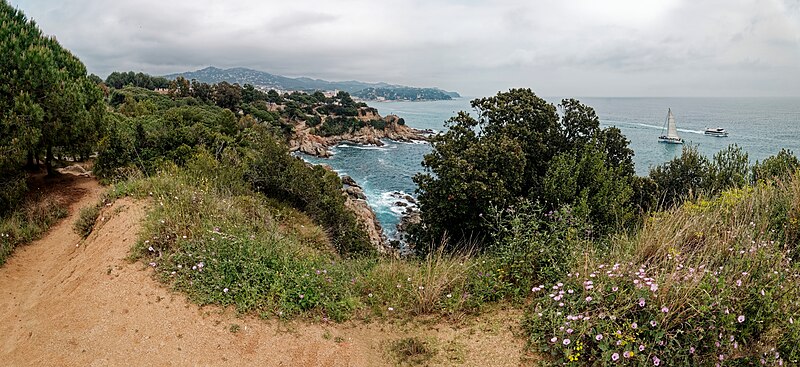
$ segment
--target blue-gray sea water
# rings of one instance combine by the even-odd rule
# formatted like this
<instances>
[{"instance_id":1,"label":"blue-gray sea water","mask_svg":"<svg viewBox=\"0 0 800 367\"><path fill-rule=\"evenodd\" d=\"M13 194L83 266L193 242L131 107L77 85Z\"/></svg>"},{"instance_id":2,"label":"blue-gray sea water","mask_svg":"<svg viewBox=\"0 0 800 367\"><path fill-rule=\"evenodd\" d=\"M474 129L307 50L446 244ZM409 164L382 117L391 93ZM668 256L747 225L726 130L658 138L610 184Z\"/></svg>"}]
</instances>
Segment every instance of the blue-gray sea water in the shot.
<instances>
[{"instance_id":1,"label":"blue-gray sea water","mask_svg":"<svg viewBox=\"0 0 800 367\"><path fill-rule=\"evenodd\" d=\"M800 98L578 98L586 104L595 108L603 127L617 126L629 140L633 150L637 174L647 175L651 167L665 162L680 154L682 146L659 143L657 137L661 134L668 108L671 108L676 120L679 134L687 143L696 145L701 152L709 157L730 144L736 143L747 152L752 163L775 154L782 148L789 148L796 154L800 154ZM360 146L345 144L333 148L334 156L328 159L303 157L311 162L328 164L341 174L353 177L364 189L369 202L389 238L394 238L403 208L393 205L398 199L390 195L396 191L413 195L416 187L411 178L422 169L422 156L430 151L430 145L423 143L402 143L387 141L384 147ZM468 97L454 100L430 102L397 102L369 103L377 108L382 116L393 114L403 117L409 126L422 129L445 130L444 122L459 111L471 111ZM707 136L702 133L708 127L723 127L731 134L726 138ZM560 98L545 98L556 105Z\"/></svg>"}]
</instances>

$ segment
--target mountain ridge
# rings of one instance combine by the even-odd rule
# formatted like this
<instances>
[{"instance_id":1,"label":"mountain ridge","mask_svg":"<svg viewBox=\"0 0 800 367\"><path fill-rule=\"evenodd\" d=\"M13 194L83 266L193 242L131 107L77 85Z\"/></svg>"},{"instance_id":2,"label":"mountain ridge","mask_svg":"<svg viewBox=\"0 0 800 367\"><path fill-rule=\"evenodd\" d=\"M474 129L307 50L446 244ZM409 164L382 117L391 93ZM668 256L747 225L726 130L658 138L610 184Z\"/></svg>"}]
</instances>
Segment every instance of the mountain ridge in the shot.
<instances>
[{"instance_id":1,"label":"mountain ridge","mask_svg":"<svg viewBox=\"0 0 800 367\"><path fill-rule=\"evenodd\" d=\"M268 89L310 91L308 90L342 90L368 100L436 100L456 98L461 97L458 93L443 90L439 88L420 88L382 82L371 83L354 80L344 81L330 81L305 77L292 78L243 67L223 69L211 66L202 69L165 75L166 79L174 79L180 76L190 80L195 79L201 82L210 83L218 83L224 81L231 83L248 84ZM373 93L358 93L370 89ZM391 91L403 91L403 93L395 93ZM375 90L383 92L375 94Z\"/></svg>"}]
</instances>

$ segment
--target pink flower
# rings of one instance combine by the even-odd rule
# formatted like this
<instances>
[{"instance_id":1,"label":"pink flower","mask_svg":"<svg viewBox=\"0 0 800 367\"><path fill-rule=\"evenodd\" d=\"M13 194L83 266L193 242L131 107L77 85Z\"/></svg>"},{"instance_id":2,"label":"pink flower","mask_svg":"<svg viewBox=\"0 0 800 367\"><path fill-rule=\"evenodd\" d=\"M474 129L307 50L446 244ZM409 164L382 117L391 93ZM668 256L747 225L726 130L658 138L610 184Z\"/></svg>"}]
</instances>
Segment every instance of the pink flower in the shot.
<instances>
[{"instance_id":1,"label":"pink flower","mask_svg":"<svg viewBox=\"0 0 800 367\"><path fill-rule=\"evenodd\" d=\"M657 326L657 322L653 320L652 321L651 319L650 324L652 327L656 327Z\"/></svg>"},{"instance_id":2,"label":"pink flower","mask_svg":"<svg viewBox=\"0 0 800 367\"><path fill-rule=\"evenodd\" d=\"M663 313L667 313L669 312L669 308L665 306L664 307L663 306L661 310Z\"/></svg>"},{"instance_id":3,"label":"pink flower","mask_svg":"<svg viewBox=\"0 0 800 367\"><path fill-rule=\"evenodd\" d=\"M655 366L659 366L661 361L658 357L654 356L653 359L653 363Z\"/></svg>"},{"instance_id":4,"label":"pink flower","mask_svg":"<svg viewBox=\"0 0 800 367\"><path fill-rule=\"evenodd\" d=\"M645 347L644 345L640 345L638 349L639 349L640 352L644 351Z\"/></svg>"},{"instance_id":5,"label":"pink flower","mask_svg":"<svg viewBox=\"0 0 800 367\"><path fill-rule=\"evenodd\" d=\"M640 307L644 307L646 303L644 298L640 298L638 303Z\"/></svg>"},{"instance_id":6,"label":"pink flower","mask_svg":"<svg viewBox=\"0 0 800 367\"><path fill-rule=\"evenodd\" d=\"M563 340L563 345L565 345L565 346L570 344L571 343L570 339L567 338Z\"/></svg>"},{"instance_id":7,"label":"pink flower","mask_svg":"<svg viewBox=\"0 0 800 367\"><path fill-rule=\"evenodd\" d=\"M635 322L631 324L631 328L636 329L638 328L638 324Z\"/></svg>"},{"instance_id":8,"label":"pink flower","mask_svg":"<svg viewBox=\"0 0 800 367\"><path fill-rule=\"evenodd\" d=\"M618 353L613 353L611 357L612 361L616 361L619 360L619 356L620 357Z\"/></svg>"},{"instance_id":9,"label":"pink flower","mask_svg":"<svg viewBox=\"0 0 800 367\"><path fill-rule=\"evenodd\" d=\"M618 290L618 287L614 286L613 288L612 286L612 291L615 292L619 291Z\"/></svg>"},{"instance_id":10,"label":"pink flower","mask_svg":"<svg viewBox=\"0 0 800 367\"><path fill-rule=\"evenodd\" d=\"M557 337L554 337L550 339L551 343L556 343L558 341Z\"/></svg>"},{"instance_id":11,"label":"pink flower","mask_svg":"<svg viewBox=\"0 0 800 367\"><path fill-rule=\"evenodd\" d=\"M599 335L596 335L595 339L598 341L601 341L603 339L603 335L601 334L597 334Z\"/></svg>"},{"instance_id":12,"label":"pink flower","mask_svg":"<svg viewBox=\"0 0 800 367\"><path fill-rule=\"evenodd\" d=\"M689 348L689 354L694 354L695 350L695 349L693 346Z\"/></svg>"},{"instance_id":13,"label":"pink flower","mask_svg":"<svg viewBox=\"0 0 800 367\"><path fill-rule=\"evenodd\" d=\"M631 353L629 351L625 351L623 354L623 357L626 358L626 359L631 357Z\"/></svg>"},{"instance_id":14,"label":"pink flower","mask_svg":"<svg viewBox=\"0 0 800 367\"><path fill-rule=\"evenodd\" d=\"M586 303L587 302L591 302L593 298L590 296L589 296L585 298Z\"/></svg>"},{"instance_id":15,"label":"pink flower","mask_svg":"<svg viewBox=\"0 0 800 367\"><path fill-rule=\"evenodd\" d=\"M743 315L739 315L737 319L738 322L741 323L745 321L745 316Z\"/></svg>"}]
</instances>

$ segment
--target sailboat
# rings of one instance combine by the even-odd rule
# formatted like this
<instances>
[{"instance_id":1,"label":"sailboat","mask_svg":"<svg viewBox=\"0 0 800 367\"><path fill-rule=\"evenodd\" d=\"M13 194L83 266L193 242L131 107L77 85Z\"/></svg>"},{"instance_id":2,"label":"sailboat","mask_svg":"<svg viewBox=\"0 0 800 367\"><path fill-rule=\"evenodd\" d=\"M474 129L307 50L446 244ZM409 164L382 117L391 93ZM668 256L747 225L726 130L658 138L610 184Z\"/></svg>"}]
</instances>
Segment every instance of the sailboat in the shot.
<instances>
[{"instance_id":1,"label":"sailboat","mask_svg":"<svg viewBox=\"0 0 800 367\"><path fill-rule=\"evenodd\" d=\"M659 137L659 141L662 142L672 144L683 144L684 140L678 136L677 131L675 120L670 108L668 109L668 113L666 122L662 131L662 136ZM664 130L666 130L668 134L663 135Z\"/></svg>"}]
</instances>

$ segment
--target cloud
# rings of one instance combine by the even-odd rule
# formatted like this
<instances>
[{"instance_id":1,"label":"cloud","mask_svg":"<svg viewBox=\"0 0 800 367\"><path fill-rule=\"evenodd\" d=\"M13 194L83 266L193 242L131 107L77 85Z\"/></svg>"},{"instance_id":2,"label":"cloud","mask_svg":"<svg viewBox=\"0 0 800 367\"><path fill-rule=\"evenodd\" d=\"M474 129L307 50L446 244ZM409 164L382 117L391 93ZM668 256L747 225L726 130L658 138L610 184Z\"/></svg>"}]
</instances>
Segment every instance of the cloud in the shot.
<instances>
[{"instance_id":1,"label":"cloud","mask_svg":"<svg viewBox=\"0 0 800 367\"><path fill-rule=\"evenodd\" d=\"M307 0L282 1L142 0L48 2L17 0L11 2L36 20L46 33L54 35L84 61L91 72L104 76L115 70L139 70L158 75L213 65L220 67L244 66L290 76L305 76L337 80L354 79L423 86L437 86L472 95L483 95L518 86L530 87L543 95L753 95L800 95L797 85L786 80L800 81L800 0L683 0L645 1L636 0L518 1L435 1L415 0L384 2L353 0L326 2Z\"/></svg>"}]
</instances>

